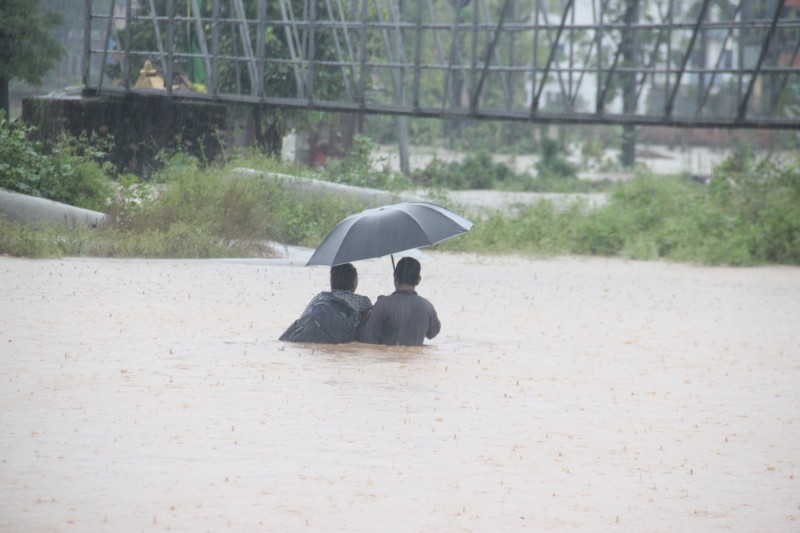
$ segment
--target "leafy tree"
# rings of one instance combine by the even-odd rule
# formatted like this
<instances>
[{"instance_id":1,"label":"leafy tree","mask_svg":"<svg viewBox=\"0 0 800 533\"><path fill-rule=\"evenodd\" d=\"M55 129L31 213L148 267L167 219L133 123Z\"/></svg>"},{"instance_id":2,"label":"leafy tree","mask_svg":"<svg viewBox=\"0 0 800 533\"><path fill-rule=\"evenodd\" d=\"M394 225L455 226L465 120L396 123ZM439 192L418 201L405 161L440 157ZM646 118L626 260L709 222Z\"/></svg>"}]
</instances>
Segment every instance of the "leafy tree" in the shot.
<instances>
[{"instance_id":1,"label":"leafy tree","mask_svg":"<svg viewBox=\"0 0 800 533\"><path fill-rule=\"evenodd\" d=\"M66 51L52 35L50 31L61 24L61 17L54 13L39 13L38 8L39 0L1 0L0 5L0 105L8 116L10 106L8 89L11 79L20 79L32 84L41 84L44 74L53 67Z\"/></svg>"}]
</instances>

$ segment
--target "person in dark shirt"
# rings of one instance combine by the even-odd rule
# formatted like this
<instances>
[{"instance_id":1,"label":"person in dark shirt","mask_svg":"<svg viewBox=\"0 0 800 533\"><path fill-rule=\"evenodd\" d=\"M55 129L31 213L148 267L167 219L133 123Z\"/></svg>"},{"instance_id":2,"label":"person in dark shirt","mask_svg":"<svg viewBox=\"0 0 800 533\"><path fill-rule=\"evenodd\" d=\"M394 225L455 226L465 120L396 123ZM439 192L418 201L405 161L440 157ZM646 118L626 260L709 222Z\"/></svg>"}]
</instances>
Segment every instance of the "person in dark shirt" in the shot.
<instances>
[{"instance_id":1,"label":"person in dark shirt","mask_svg":"<svg viewBox=\"0 0 800 533\"><path fill-rule=\"evenodd\" d=\"M304 310L303 315L310 312L316 302L322 298L324 294L331 294L335 297L344 301L355 311L362 316L373 307L371 301L367 296L360 295L355 293L358 286L358 276L357 269L350 263L347 263L335 266L330 269L330 283L331 289L330 293L323 292L318 294L312 299Z\"/></svg>"},{"instance_id":2,"label":"person in dark shirt","mask_svg":"<svg viewBox=\"0 0 800 533\"><path fill-rule=\"evenodd\" d=\"M279 338L283 341L294 342L341 343L353 341L362 322L372 306L370 298L354 293L358 285L357 271L351 263L333 266L330 270L331 292L324 291L316 295L309 303L299 318L292 323Z\"/></svg>"},{"instance_id":3,"label":"person in dark shirt","mask_svg":"<svg viewBox=\"0 0 800 533\"><path fill-rule=\"evenodd\" d=\"M395 292L388 296L380 296L368 315L367 322L358 332L358 341L375 344L417 346L423 344L425 338L432 339L440 332L441 325L434 307L430 302L416 293L416 287L420 282L421 265L416 259L405 257L397 263L394 273Z\"/></svg>"}]
</instances>

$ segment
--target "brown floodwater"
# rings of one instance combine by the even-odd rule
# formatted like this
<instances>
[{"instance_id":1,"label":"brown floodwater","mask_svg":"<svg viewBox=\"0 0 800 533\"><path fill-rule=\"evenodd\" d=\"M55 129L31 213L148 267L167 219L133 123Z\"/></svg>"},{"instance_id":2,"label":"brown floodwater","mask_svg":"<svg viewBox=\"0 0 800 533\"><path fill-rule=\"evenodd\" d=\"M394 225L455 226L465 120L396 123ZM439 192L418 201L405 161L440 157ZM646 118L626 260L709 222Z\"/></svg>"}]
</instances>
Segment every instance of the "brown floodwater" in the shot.
<instances>
[{"instance_id":1,"label":"brown floodwater","mask_svg":"<svg viewBox=\"0 0 800 533\"><path fill-rule=\"evenodd\" d=\"M327 269L266 262L74 259L33 261L0 256L0 531L519 531L800 531L800 268L778 267L731 269L605 259L564 258L545 260L432 253L423 260L421 294L434 302L443 324L441 335L422 347L338 346L281 343L277 338L328 281ZM374 298L392 291L389 258L358 263L361 293Z\"/></svg>"}]
</instances>

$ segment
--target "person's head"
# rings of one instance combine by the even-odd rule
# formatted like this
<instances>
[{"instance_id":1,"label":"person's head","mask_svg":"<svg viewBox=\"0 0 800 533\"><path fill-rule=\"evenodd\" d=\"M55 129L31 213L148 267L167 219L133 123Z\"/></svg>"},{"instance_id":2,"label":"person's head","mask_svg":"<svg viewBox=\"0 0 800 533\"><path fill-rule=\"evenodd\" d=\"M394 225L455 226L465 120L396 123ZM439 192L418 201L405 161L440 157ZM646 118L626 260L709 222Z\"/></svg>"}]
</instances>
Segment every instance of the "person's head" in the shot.
<instances>
[{"instance_id":1,"label":"person's head","mask_svg":"<svg viewBox=\"0 0 800 533\"><path fill-rule=\"evenodd\" d=\"M397 284L415 286L419 284L420 280L421 265L416 259L409 257L403 257L397 264L395 268L394 275L395 283Z\"/></svg>"},{"instance_id":2,"label":"person's head","mask_svg":"<svg viewBox=\"0 0 800 533\"><path fill-rule=\"evenodd\" d=\"M331 267L330 272L330 278L331 290L340 290L355 291L358 283L357 270L351 263L346 263Z\"/></svg>"}]
</instances>

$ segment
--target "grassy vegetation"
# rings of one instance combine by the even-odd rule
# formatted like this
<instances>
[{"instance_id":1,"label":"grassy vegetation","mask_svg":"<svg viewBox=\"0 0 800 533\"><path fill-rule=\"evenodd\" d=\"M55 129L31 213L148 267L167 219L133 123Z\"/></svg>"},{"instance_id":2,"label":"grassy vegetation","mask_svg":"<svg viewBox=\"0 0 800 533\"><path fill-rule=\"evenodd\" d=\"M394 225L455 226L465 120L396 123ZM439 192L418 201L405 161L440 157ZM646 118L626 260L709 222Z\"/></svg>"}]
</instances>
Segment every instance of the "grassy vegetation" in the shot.
<instances>
[{"instance_id":1,"label":"grassy vegetation","mask_svg":"<svg viewBox=\"0 0 800 533\"><path fill-rule=\"evenodd\" d=\"M0 187L30 195L46 198L93 210L103 210L111 193L111 184L107 176L111 169L102 161L106 154L108 140L64 137L50 146L31 140L32 128L23 124L9 122L0 114Z\"/></svg>"},{"instance_id":2,"label":"grassy vegetation","mask_svg":"<svg viewBox=\"0 0 800 533\"><path fill-rule=\"evenodd\" d=\"M423 169L413 174L411 178L419 186L456 190L497 189L510 191L576 193L611 189L611 184L607 182L593 182L583 181L578 178L578 167L567 161L561 152L557 141L545 137L541 139L539 148L540 158L535 176L528 173L517 174L505 164L495 162L488 151L480 151L467 155L462 162L445 162L435 159Z\"/></svg>"},{"instance_id":3,"label":"grassy vegetation","mask_svg":"<svg viewBox=\"0 0 800 533\"><path fill-rule=\"evenodd\" d=\"M268 256L273 252L264 242L271 240L314 247L333 225L346 215L365 207L360 202L325 198L302 199L256 176L239 176L232 170L242 166L266 172L309 173L308 169L302 170L255 153L238 153L217 164L203 165L197 159L182 153L165 156L165 167L145 184L132 175L121 175L112 181L110 169L94 161L95 154L83 148L57 151L46 151L39 145L27 139L25 129L12 131L11 142L0 142L0 152L4 147L20 162L34 161L35 165L9 164L11 177L27 176L24 181L7 179L0 183L5 188L106 212L108 222L100 228L69 228L54 224L26 224L0 219L0 254L34 257L70 256L143 257L237 257ZM53 179L47 172L64 162L66 152L74 183L99 185L95 187L72 187L67 194L53 194L60 187L50 186L50 182L69 181L62 173Z\"/></svg>"},{"instance_id":4,"label":"grassy vegetation","mask_svg":"<svg viewBox=\"0 0 800 533\"><path fill-rule=\"evenodd\" d=\"M404 187L404 178L373 169L369 144L360 143L353 155L316 173L252 153L232 154L222 162L206 165L182 153L170 156L163 170L144 185L131 176L117 176L112 194L111 181L92 153L82 150L50 152L63 159L67 153L74 168L101 169L103 184L87 197L108 214L108 224L100 228L67 228L55 225L27 225L0 220L0 254L23 256L196 257L269 256L265 240L314 247L340 219L367 206L357 201L326 198L302 198L254 175L236 175L232 169L243 166L259 170L311 176L338 182L395 189ZM709 186L682 177L641 174L634 179L614 186L605 205L593 208L582 202L562 208L546 200L513 212L490 212L477 219L471 232L441 244L439 249L483 253L511 253L543 256L567 254L615 256L713 264L748 265L767 263L800 265L800 160L786 166L769 160L759 161L744 150L717 168ZM464 179L463 174L487 167L496 183L517 180L508 170L493 166L489 157L478 153L451 170L451 179ZM556 156L550 163L551 179L565 181L576 179ZM33 151L32 159L50 157ZM23 137L15 137L13 143L24 144ZM446 192L439 200L446 204Z\"/></svg>"},{"instance_id":5,"label":"grassy vegetation","mask_svg":"<svg viewBox=\"0 0 800 533\"><path fill-rule=\"evenodd\" d=\"M549 255L573 254L582 255L620 256L643 260L657 259L715 265L800 264L800 160L790 165L749 159L745 161L730 160L718 168L709 187L686 178L644 174L616 186L606 205L594 209L579 203L560 210L552 202L542 201L515 214L491 213L466 236L444 242L442 248L452 250Z\"/></svg>"}]
</instances>

